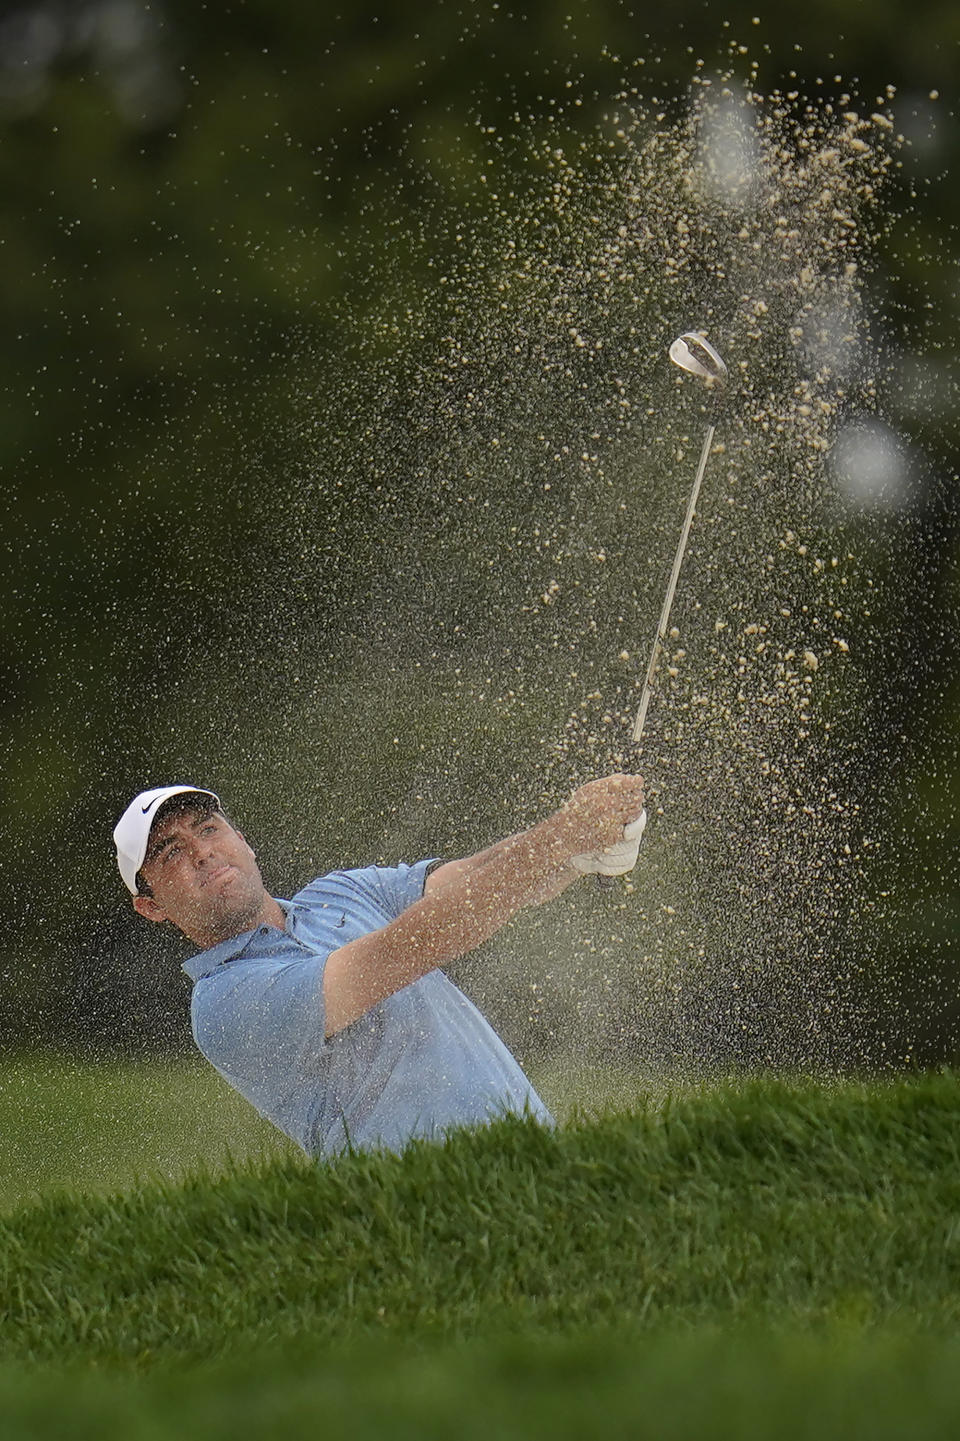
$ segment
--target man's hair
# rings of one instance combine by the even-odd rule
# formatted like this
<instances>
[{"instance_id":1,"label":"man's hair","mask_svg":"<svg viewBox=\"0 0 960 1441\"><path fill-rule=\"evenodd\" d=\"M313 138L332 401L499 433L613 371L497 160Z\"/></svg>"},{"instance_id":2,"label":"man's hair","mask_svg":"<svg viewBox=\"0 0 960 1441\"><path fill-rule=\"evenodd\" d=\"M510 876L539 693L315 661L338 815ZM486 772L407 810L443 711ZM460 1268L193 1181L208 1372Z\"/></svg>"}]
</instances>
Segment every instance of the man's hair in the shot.
<instances>
[{"instance_id":1,"label":"man's hair","mask_svg":"<svg viewBox=\"0 0 960 1441\"><path fill-rule=\"evenodd\" d=\"M233 824L213 796L197 792L179 794L171 797L159 807L153 821L151 828L159 821L182 813L193 812L201 816L217 814L229 825ZM137 895L152 898L153 892L141 869L136 876Z\"/></svg>"}]
</instances>

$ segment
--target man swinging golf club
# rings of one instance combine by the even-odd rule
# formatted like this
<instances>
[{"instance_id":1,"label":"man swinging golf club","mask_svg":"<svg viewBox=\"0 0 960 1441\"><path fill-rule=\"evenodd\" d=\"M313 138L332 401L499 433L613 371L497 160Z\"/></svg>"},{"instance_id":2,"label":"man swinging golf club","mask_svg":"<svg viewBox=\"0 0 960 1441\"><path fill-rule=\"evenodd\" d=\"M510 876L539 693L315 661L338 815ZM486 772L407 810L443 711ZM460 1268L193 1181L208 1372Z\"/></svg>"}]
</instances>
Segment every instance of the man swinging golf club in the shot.
<instances>
[{"instance_id":1,"label":"man swinging golf club","mask_svg":"<svg viewBox=\"0 0 960 1441\"><path fill-rule=\"evenodd\" d=\"M495 935L520 909L550 900L582 874L622 875L634 866L645 818L641 777L615 774L583 785L547 819L466 859L339 871L315 879L287 901L266 892L253 850L228 819L213 791L180 784L148 790L134 798L114 830L119 869L141 917L176 927L202 951L183 966L194 983L191 1016L197 1047L231 1085L311 1156L330 1156L348 1147L401 1149L412 1137L440 1137L449 1127L481 1124L504 1112L525 1113L549 1123L549 1114L513 1057L478 1011L439 969Z\"/></svg>"}]
</instances>

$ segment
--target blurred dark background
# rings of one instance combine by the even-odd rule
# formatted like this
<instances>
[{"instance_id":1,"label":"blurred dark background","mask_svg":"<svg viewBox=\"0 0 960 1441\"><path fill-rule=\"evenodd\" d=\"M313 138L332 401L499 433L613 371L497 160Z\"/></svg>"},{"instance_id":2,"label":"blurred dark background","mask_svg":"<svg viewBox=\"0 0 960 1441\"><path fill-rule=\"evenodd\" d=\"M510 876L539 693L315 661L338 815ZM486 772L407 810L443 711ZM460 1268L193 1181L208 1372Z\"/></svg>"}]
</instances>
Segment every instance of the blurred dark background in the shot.
<instances>
[{"instance_id":1,"label":"blurred dark background","mask_svg":"<svg viewBox=\"0 0 960 1441\"><path fill-rule=\"evenodd\" d=\"M426 352L443 338L442 310L423 318L419 297L453 259L458 186L483 154L482 131L516 117L545 133L562 104L564 133L589 135L625 76L666 107L685 96L697 61L741 69L756 86L827 98L844 90L887 98L908 145L890 197L891 223L876 245L871 287L921 378L897 419L934 479L892 522L891 556L872 621L886 642L858 655L873 739L869 796L883 801L887 846L870 875L877 919L844 966L860 972L877 1061L900 1065L952 1060L957 1049L960 550L955 399L958 320L957 76L960 71L960 12L955 5L816 0L804 8L531 0L524 6L396 1L334 10L302 0L51 1L0 6L0 254L6 342L0 355L4 492L0 722L5 929L0 949L0 1037L5 1045L165 1051L186 1045L186 993L167 942L134 923L113 866L110 829L133 792L166 779L219 787L258 845L279 893L349 856L361 863L407 848L446 851L483 844L554 795L509 796L527 756L564 722L546 692L493 719L485 703L487 655L501 671L517 663L490 613L459 617L456 587L426 574L417 583L435 598L431 647L417 647L416 589L390 594L391 553L409 526L431 522L417 437L378 457L380 440L403 432L406 402L383 316L403 317ZM518 197L539 179L519 149L511 182ZM482 550L483 521L467 531ZM896 978L895 1006L881 993Z\"/></svg>"}]
</instances>

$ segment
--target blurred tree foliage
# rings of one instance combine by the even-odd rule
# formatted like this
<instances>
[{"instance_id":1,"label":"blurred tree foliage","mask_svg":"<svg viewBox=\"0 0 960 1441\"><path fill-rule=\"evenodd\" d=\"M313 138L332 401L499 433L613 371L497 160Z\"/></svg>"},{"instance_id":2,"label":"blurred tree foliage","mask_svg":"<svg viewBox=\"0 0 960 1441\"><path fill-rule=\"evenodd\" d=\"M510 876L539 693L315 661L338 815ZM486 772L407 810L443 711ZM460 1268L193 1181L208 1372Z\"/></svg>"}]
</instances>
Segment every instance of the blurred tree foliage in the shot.
<instances>
[{"instance_id":1,"label":"blurred tree foliage","mask_svg":"<svg viewBox=\"0 0 960 1441\"><path fill-rule=\"evenodd\" d=\"M487 128L516 114L547 135L573 84L588 103L561 123L587 131L625 74L668 102L684 92L697 59L755 68L755 84L828 95L854 82L867 97L896 86L899 123L929 137L901 178L906 218L887 234L878 281L908 340L934 345L940 390L899 418L942 479L900 525L911 594L891 578L878 601L900 643L877 657L875 728L886 805L901 816L907 861L891 859L885 887L909 899L912 923L875 940L903 958L913 1009L887 1042L898 1057L914 1036L922 1058L954 1053L954 1028L941 1003L960 913L957 742L958 513L955 418L947 411L956 374L957 194L942 183L960 146L954 113L960 21L956 5L814 1L801 13L680 1L655 13L612 0L531 0L524 6L400 0L335 9L301 0L41 0L3 5L0 17L0 254L7 341L0 358L5 503L0 718L5 892L10 915L1 954L0 1022L7 1041L161 1045L182 1041L184 993L128 918L111 868L110 825L130 793L161 775L230 785L287 886L339 858L344 843L365 860L396 836L428 847L469 845L485 812L474 796L507 784L543 731L533 702L505 732L476 722L462 745L460 702L394 649L403 618L382 619L392 542L417 514L416 435L405 454L383 457L379 484L357 460L376 448L376 436L354 432L356 392L334 390L339 366L367 320L368 385L377 387L376 338L381 317L416 315L418 293L450 259L451 229L431 217L473 207ZM486 685L481 647L463 658L475 700ZM457 594L439 583L437 607L453 616ZM518 156L517 192L537 179ZM445 755L460 791L436 777ZM931 132L928 95L942 94Z\"/></svg>"}]
</instances>

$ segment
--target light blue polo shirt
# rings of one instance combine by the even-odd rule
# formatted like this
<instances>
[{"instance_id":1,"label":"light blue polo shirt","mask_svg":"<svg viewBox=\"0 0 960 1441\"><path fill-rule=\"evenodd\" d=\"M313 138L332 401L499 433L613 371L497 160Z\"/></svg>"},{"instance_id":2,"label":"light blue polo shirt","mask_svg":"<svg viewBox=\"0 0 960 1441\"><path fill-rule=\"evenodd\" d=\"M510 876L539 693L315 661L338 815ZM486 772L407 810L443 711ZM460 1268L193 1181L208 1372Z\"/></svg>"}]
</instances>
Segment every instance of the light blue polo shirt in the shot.
<instances>
[{"instance_id":1,"label":"light blue polo shirt","mask_svg":"<svg viewBox=\"0 0 960 1441\"><path fill-rule=\"evenodd\" d=\"M438 1138L450 1127L480 1125L506 1112L527 1113L549 1125L552 1119L512 1055L473 1004L441 971L435 969L376 1005L368 1014L326 1039L323 980L326 957L348 942L386 925L421 896L432 861L414 865L335 872L314 880L289 901L279 901L287 916L285 930L266 925L216 945L185 962L184 969L195 983L190 1014L197 1047L232 1087L312 1156L331 1156L347 1148L400 1150L412 1137Z\"/></svg>"}]
</instances>

